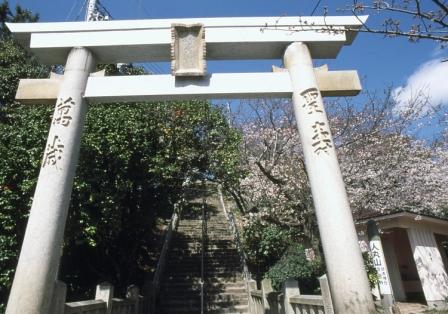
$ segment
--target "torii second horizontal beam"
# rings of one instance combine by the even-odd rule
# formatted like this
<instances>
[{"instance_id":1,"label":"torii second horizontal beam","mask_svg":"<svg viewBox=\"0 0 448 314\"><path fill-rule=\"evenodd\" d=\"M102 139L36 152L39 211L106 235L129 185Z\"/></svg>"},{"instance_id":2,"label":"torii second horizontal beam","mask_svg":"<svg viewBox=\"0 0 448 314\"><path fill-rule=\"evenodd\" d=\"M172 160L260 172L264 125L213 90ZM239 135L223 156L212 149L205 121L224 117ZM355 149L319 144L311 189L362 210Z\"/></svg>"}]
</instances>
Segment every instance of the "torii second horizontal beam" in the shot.
<instances>
[{"instance_id":1,"label":"torii second horizontal beam","mask_svg":"<svg viewBox=\"0 0 448 314\"><path fill-rule=\"evenodd\" d=\"M84 97L92 103L163 101L172 100L209 99L219 99L230 98L234 99L255 98L289 98L293 95L289 72L275 72L273 73L216 73L200 79L184 78L176 78L170 75L148 75L105 77L89 77ZM353 96L358 94L362 88L356 71L328 71L316 68L315 72L319 88L323 96ZM16 98L20 102L28 104L54 103L58 94L61 78L41 79L22 79L18 88Z\"/></svg>"}]
</instances>

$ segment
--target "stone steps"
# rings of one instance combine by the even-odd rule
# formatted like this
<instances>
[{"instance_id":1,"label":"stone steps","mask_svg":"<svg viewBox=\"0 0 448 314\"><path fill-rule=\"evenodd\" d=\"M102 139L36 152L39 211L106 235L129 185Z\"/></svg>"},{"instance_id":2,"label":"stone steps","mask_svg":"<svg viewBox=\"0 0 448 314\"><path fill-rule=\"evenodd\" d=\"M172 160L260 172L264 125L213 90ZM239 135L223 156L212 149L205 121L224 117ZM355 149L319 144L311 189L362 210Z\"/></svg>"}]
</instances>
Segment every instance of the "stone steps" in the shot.
<instances>
[{"instance_id":1,"label":"stone steps","mask_svg":"<svg viewBox=\"0 0 448 314\"><path fill-rule=\"evenodd\" d=\"M220 305L208 307L207 313L248 313L248 305L241 305L223 304L218 304Z\"/></svg>"},{"instance_id":2,"label":"stone steps","mask_svg":"<svg viewBox=\"0 0 448 314\"><path fill-rule=\"evenodd\" d=\"M194 239L196 238L188 237L176 237L176 235L175 235L172 240L171 244L186 245L190 245L201 244L202 242L200 238ZM224 244L227 243L230 245L235 245L233 242L234 238L232 237L227 237L223 239L223 238L222 234L214 238L212 238L208 237L207 242L207 243L212 244L220 243ZM198 242L193 242L196 241Z\"/></svg>"},{"instance_id":3,"label":"stone steps","mask_svg":"<svg viewBox=\"0 0 448 314\"><path fill-rule=\"evenodd\" d=\"M216 279L215 280L206 282L205 285L208 289L215 292L220 291L224 291L227 289L242 289L246 286L243 281L233 280L234 281ZM168 290L172 288L177 288L186 290L186 291L200 287L200 277L196 280L177 278L173 278L165 281L166 285L162 289Z\"/></svg>"},{"instance_id":4,"label":"stone steps","mask_svg":"<svg viewBox=\"0 0 448 314\"><path fill-rule=\"evenodd\" d=\"M199 285L200 280L200 276L169 276L171 277L165 279L165 284L170 285L174 283L190 283L190 285ZM207 283L214 285L224 285L229 286L227 285L232 284L244 286L244 283L241 278L214 277L216 278L210 278L206 280L206 284Z\"/></svg>"},{"instance_id":5,"label":"stone steps","mask_svg":"<svg viewBox=\"0 0 448 314\"><path fill-rule=\"evenodd\" d=\"M227 220L223 213L217 210L220 206L218 199L210 195L207 199L207 205L213 205L216 209L207 213L207 238L205 242L206 248L204 263L204 269L205 281L203 285L204 289L204 299L205 313L248 313L248 299L245 282L242 275L242 267L232 232L228 229ZM202 220L195 218L188 218L187 214L180 221L171 243L164 275L161 286L158 313L199 313L201 305L201 287L200 282L201 266Z\"/></svg>"},{"instance_id":6,"label":"stone steps","mask_svg":"<svg viewBox=\"0 0 448 314\"><path fill-rule=\"evenodd\" d=\"M208 294L212 293L216 295L221 294L234 294L232 295L246 294L246 289L241 287L240 283L233 286L235 287L230 287L227 285L223 287L220 287L205 285L205 289L207 290ZM176 286L163 287L160 292L175 293L179 294L181 293L187 295L195 295L200 292L200 285L193 287L191 285L185 286L180 285Z\"/></svg>"},{"instance_id":7,"label":"stone steps","mask_svg":"<svg viewBox=\"0 0 448 314\"><path fill-rule=\"evenodd\" d=\"M241 272L241 268L239 265L231 266L221 265L217 264L211 265L205 263L204 268L204 273L209 274L217 274L226 275L230 277L238 276L242 276ZM201 270L201 265L192 265L187 267L179 263L173 263L172 265L179 268L175 270L169 270L165 272L166 275L175 274L181 274L185 273L196 274L194 273L200 274Z\"/></svg>"},{"instance_id":8,"label":"stone steps","mask_svg":"<svg viewBox=\"0 0 448 314\"><path fill-rule=\"evenodd\" d=\"M241 266L240 264L240 260L238 259L234 259L226 261L221 259L209 259L206 263L207 266L212 267L222 267L232 269L237 269ZM170 265L172 265L178 267L198 267L200 268L201 263L200 258L192 260L175 259L174 256L170 261Z\"/></svg>"},{"instance_id":9,"label":"stone steps","mask_svg":"<svg viewBox=\"0 0 448 314\"><path fill-rule=\"evenodd\" d=\"M238 259L233 259L229 261L225 261L221 259L217 258L213 258L215 259L209 259L209 261L205 263L206 267L221 267L238 270L241 270L240 260ZM181 267L190 267L194 268L196 267L200 268L201 263L200 259L196 258L195 257L193 261L189 261L181 259L176 259L173 257L170 261L170 265L172 265L178 269Z\"/></svg>"},{"instance_id":10,"label":"stone steps","mask_svg":"<svg viewBox=\"0 0 448 314\"><path fill-rule=\"evenodd\" d=\"M221 243L217 245L215 244L207 244L207 252L221 251L225 252L236 251L236 253L238 253L235 245L231 245L227 246L225 244ZM179 246L175 246L175 244L173 244L173 248L172 246L171 252L176 252L189 249L200 250L202 250L201 249L200 245L199 247L195 245L183 246L185 245Z\"/></svg>"},{"instance_id":11,"label":"stone steps","mask_svg":"<svg viewBox=\"0 0 448 314\"><path fill-rule=\"evenodd\" d=\"M208 242L225 242L230 241L231 243L234 239L234 237L232 236L227 236L221 235L215 239L208 237ZM192 239L190 238L176 237L176 235L175 234L172 240L172 243L187 244L187 243L192 244ZM202 238L198 237L198 243L201 243L201 239Z\"/></svg>"}]
</instances>

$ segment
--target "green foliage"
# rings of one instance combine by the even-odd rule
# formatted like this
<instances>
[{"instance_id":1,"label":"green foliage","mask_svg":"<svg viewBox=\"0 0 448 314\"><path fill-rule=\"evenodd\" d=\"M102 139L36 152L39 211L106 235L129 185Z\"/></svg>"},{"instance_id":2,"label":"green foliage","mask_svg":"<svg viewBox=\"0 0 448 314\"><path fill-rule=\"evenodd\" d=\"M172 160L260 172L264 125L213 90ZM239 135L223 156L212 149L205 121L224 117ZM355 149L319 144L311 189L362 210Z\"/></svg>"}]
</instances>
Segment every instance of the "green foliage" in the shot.
<instances>
[{"instance_id":1,"label":"green foliage","mask_svg":"<svg viewBox=\"0 0 448 314\"><path fill-rule=\"evenodd\" d=\"M299 281L299 287L303 293L313 293L318 287L318 277L323 274L324 267L321 259L317 257L312 261L307 261L304 247L300 244L292 244L287 250L276 264L268 270L264 277L271 279L274 289L280 290L283 282L289 278L293 278Z\"/></svg>"},{"instance_id":2,"label":"green foliage","mask_svg":"<svg viewBox=\"0 0 448 314\"><path fill-rule=\"evenodd\" d=\"M0 30L0 34L2 38L9 35L9 33L6 28L5 23L8 22L36 22L39 18L39 14L34 14L30 11L22 8L21 6L17 5L13 11L11 9L7 0L3 0L0 4L0 24L1 22Z\"/></svg>"},{"instance_id":3,"label":"green foliage","mask_svg":"<svg viewBox=\"0 0 448 314\"><path fill-rule=\"evenodd\" d=\"M0 303L6 300L6 293L10 288L12 282L13 272L17 263L17 256L19 245L22 239L34 190L42 153L42 148L45 144L45 135L51 116L51 110L43 106L36 106L29 110L24 110L20 112L13 110L9 110L8 120L14 122L10 124L0 123L0 200L0 223L2 227L0 234Z\"/></svg>"},{"instance_id":4,"label":"green foliage","mask_svg":"<svg viewBox=\"0 0 448 314\"><path fill-rule=\"evenodd\" d=\"M244 226L242 232L244 249L248 259L249 266L257 275L259 277L272 266L275 262L279 260L285 251L292 242L292 235L289 229L285 229L275 224L270 224L260 220L254 220Z\"/></svg>"},{"instance_id":5,"label":"green foliage","mask_svg":"<svg viewBox=\"0 0 448 314\"><path fill-rule=\"evenodd\" d=\"M9 104L13 104L18 83L20 78L38 77L39 75L49 73L45 67L38 67L36 63L31 59L25 51L17 46L12 39L6 39L1 41L0 56L0 110L4 110L4 105Z\"/></svg>"},{"instance_id":6,"label":"green foliage","mask_svg":"<svg viewBox=\"0 0 448 314\"><path fill-rule=\"evenodd\" d=\"M35 21L38 17L18 6L12 13L6 0L0 3L0 136L0 226L0 312L4 311L4 305L11 283L17 260L18 245L21 243L31 201L31 197L35 187L35 179L38 174L38 167L45 142L45 133L41 131L47 129L51 116L51 110L42 106L34 106L32 110L20 112L16 110L17 105L14 101L15 93L18 84L19 78L36 77L41 73L46 74L46 68L38 67L36 62L21 48L14 43L5 27L4 22L18 22Z\"/></svg>"},{"instance_id":7,"label":"green foliage","mask_svg":"<svg viewBox=\"0 0 448 314\"><path fill-rule=\"evenodd\" d=\"M42 66L38 66L37 62L23 49L16 44L9 34L4 23L7 22L32 22L37 20L38 16L26 10L24 10L19 6L16 7L15 13L11 12L7 0L0 4L0 88L0 120L4 119L8 114L5 107L7 104L10 108L14 103L15 94L17 87L20 78L24 78L37 77L41 74L48 74L48 69Z\"/></svg>"},{"instance_id":8,"label":"green foliage","mask_svg":"<svg viewBox=\"0 0 448 314\"><path fill-rule=\"evenodd\" d=\"M363 255L364 264L367 274L370 286L372 289L379 281L379 276L373 263L373 259L371 257L368 252L364 252Z\"/></svg>"}]
</instances>

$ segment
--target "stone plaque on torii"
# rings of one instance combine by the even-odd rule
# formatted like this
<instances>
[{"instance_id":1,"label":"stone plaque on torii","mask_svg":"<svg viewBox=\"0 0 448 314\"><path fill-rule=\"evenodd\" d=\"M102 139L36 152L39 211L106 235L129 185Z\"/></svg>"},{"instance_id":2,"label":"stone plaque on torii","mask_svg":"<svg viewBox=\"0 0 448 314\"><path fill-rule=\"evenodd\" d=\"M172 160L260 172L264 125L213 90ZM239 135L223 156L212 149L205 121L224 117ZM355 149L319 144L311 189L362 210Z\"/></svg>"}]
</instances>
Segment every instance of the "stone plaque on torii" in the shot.
<instances>
[{"instance_id":1,"label":"stone plaque on torii","mask_svg":"<svg viewBox=\"0 0 448 314\"><path fill-rule=\"evenodd\" d=\"M374 307L349 205L323 103L322 96L355 96L361 89L357 71L329 71L327 67L313 68L312 58L335 58L342 47L351 44L367 17L337 16L338 17L280 17L215 18L148 20L95 22L35 23L6 24L21 45L35 54L41 62L49 64L66 64L64 75L53 75L48 79L21 79L16 98L25 103L56 103L26 232L7 308L7 314L50 313L51 300L57 275L68 208L79 151L80 140L88 103L230 98L292 97L315 207L334 307L336 313L374 313ZM171 61L173 75L148 75L109 77L99 74L91 75L95 63ZM206 73L206 60L228 60L233 59L283 59L286 69L274 68L272 72L260 73Z\"/></svg>"}]
</instances>

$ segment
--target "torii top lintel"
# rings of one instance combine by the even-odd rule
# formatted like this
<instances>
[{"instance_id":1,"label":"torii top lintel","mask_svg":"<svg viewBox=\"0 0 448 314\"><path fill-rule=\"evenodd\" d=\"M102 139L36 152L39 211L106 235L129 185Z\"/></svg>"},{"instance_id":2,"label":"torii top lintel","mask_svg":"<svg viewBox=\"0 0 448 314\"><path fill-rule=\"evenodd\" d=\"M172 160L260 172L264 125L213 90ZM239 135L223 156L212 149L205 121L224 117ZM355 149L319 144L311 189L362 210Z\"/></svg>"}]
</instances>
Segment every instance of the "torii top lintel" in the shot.
<instances>
[{"instance_id":1,"label":"torii top lintel","mask_svg":"<svg viewBox=\"0 0 448 314\"><path fill-rule=\"evenodd\" d=\"M30 50L45 64L64 64L68 53L72 47L81 46L91 50L99 63L135 62L152 61L170 61L171 29L172 23L203 23L206 33L207 59L216 60L245 59L280 59L286 46L292 42L300 41L308 44L313 58L335 58L343 45L351 44L359 28L365 23L367 16L352 16L302 17L249 17L227 18L203 18L113 21L85 22L20 23L7 23L8 28L25 48Z\"/></svg>"}]
</instances>

